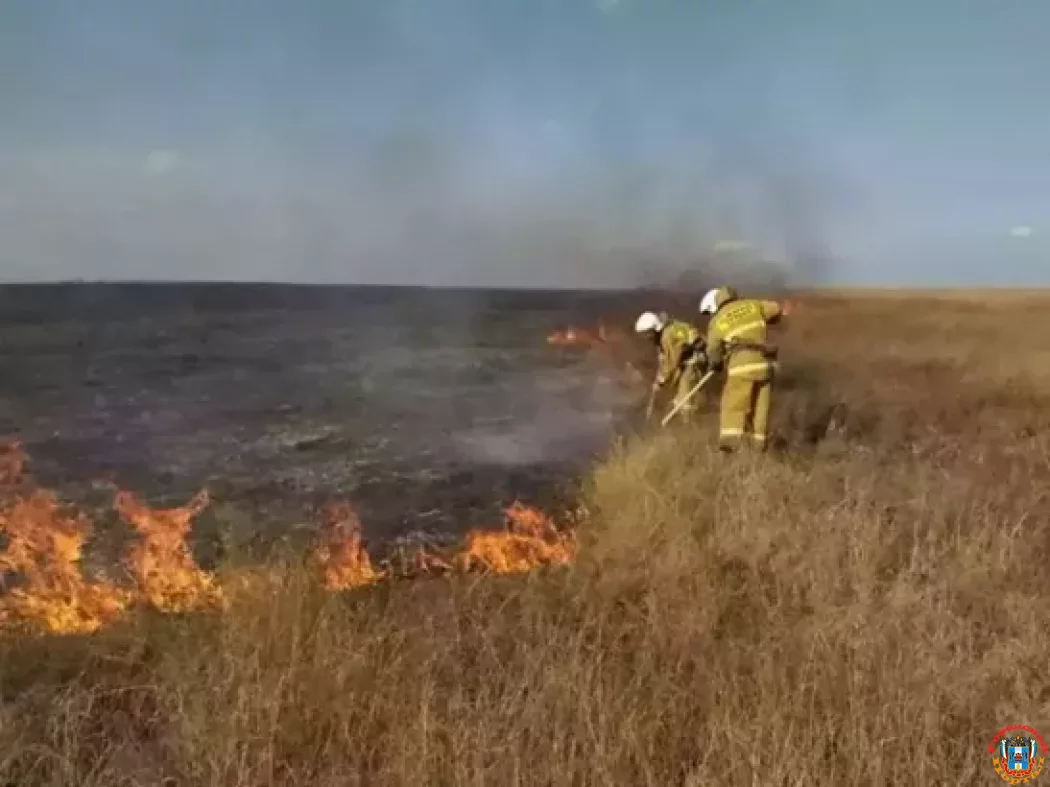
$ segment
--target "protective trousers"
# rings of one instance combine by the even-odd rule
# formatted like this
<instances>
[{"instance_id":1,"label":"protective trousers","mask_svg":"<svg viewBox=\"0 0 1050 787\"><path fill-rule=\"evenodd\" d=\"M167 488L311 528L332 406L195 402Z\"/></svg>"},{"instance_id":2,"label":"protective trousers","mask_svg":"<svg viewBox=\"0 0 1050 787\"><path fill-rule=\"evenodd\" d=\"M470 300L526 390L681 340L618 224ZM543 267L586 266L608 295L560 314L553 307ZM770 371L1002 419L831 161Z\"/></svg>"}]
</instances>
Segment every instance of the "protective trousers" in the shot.
<instances>
[{"instance_id":1,"label":"protective trousers","mask_svg":"<svg viewBox=\"0 0 1050 787\"><path fill-rule=\"evenodd\" d=\"M751 379L740 376L733 376L731 370L725 380L721 398L719 444L722 449L731 450L741 444L744 440L750 440L753 446L765 450L767 444L771 403L772 374L768 375L763 379Z\"/></svg>"},{"instance_id":2,"label":"protective trousers","mask_svg":"<svg viewBox=\"0 0 1050 787\"><path fill-rule=\"evenodd\" d=\"M675 406L688 395L699 382L702 377L698 359L690 358L683 365L676 388L675 395L671 407ZM695 414L697 407L698 394L696 394L684 404L679 411L679 417L688 418Z\"/></svg>"}]
</instances>

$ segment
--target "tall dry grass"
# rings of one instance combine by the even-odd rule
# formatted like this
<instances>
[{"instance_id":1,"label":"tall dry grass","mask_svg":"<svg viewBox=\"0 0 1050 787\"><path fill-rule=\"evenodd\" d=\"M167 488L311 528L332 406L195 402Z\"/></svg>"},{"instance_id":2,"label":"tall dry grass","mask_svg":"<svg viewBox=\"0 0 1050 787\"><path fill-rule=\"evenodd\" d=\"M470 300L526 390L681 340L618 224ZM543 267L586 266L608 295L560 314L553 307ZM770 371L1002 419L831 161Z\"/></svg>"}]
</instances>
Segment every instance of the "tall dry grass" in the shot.
<instances>
[{"instance_id":1,"label":"tall dry grass","mask_svg":"<svg viewBox=\"0 0 1050 787\"><path fill-rule=\"evenodd\" d=\"M337 595L322 593L294 556L271 567L279 582L245 584L224 616L144 617L87 639L5 640L0 665L0 782L15 785L730 785L958 785L999 783L986 750L994 732L1009 724L1028 724L1049 735L1050 451L1046 301L975 304L809 299L782 338L786 370L777 405L784 449L771 455L724 458L712 451L711 423L617 445L589 480L578 513L582 539L580 560L571 568L517 578L434 580Z\"/></svg>"}]
</instances>

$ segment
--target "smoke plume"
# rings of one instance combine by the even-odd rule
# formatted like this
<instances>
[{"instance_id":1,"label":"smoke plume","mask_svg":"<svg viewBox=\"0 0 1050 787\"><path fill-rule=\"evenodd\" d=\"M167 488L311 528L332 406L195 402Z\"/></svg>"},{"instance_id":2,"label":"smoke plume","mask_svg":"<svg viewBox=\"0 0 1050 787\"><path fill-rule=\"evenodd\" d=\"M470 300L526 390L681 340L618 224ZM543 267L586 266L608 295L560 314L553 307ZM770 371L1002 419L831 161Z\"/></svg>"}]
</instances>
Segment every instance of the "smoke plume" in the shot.
<instances>
[{"instance_id":1,"label":"smoke plume","mask_svg":"<svg viewBox=\"0 0 1050 787\"><path fill-rule=\"evenodd\" d=\"M752 116L726 97L755 79L727 42L713 38L703 14L635 3L533 2L528 11L467 0L304 6L233 1L218 8L192 2L176 6L92 9L61 3L45 13L27 7L12 14L0 41L13 80L5 83L5 128L0 139L0 279L214 279L516 287L622 287L675 284L710 275L779 276L794 265L805 279L819 278L833 256L826 241L827 203L820 193L827 174L780 143L790 118L777 115L759 92L750 100L765 113L759 145L739 141ZM749 35L743 21L726 18L725 39Z\"/></svg>"}]
</instances>

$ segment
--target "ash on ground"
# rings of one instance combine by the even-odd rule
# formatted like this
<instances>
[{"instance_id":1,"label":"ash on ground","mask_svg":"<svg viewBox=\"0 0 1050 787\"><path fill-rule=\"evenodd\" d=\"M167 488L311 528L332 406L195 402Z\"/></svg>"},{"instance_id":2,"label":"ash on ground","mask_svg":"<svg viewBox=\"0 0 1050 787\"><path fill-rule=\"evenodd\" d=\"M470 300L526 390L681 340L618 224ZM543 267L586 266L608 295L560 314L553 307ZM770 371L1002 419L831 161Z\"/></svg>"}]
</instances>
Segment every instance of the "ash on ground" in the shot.
<instances>
[{"instance_id":1,"label":"ash on ground","mask_svg":"<svg viewBox=\"0 0 1050 787\"><path fill-rule=\"evenodd\" d=\"M242 512L243 527L277 531L309 519L328 499L347 499L359 510L369 539L392 539L414 533L454 535L474 526L500 527L502 507L514 500L555 506L569 495L573 482L637 403L638 394L610 360L588 351L549 347L544 336L555 328L608 316L618 306L628 327L623 295L262 287L226 285L86 285L6 287L0 293L0 432L21 437L30 455L34 475L80 504L104 506L110 484L133 490L157 504L181 502L206 483L219 503Z\"/></svg>"}]
</instances>

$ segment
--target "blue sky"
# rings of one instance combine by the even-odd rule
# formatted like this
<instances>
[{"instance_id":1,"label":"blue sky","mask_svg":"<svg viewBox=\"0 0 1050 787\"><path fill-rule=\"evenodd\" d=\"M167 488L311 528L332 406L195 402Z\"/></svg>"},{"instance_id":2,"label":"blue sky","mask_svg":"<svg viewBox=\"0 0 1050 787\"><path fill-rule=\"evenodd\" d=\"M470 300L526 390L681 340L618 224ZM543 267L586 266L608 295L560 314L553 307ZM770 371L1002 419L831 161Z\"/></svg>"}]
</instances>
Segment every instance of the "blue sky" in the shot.
<instances>
[{"instance_id":1,"label":"blue sky","mask_svg":"<svg viewBox=\"0 0 1050 787\"><path fill-rule=\"evenodd\" d=\"M1050 278L1050 106L1040 95L1050 68L1050 4L1039 0L822 1L726 0L308 0L300 3L253 0L98 2L0 0L0 279L167 278L518 285L633 284L639 257L685 267L719 239L746 237L777 257L830 260L803 265L801 274L831 283L1006 285L1046 284Z\"/></svg>"}]
</instances>

